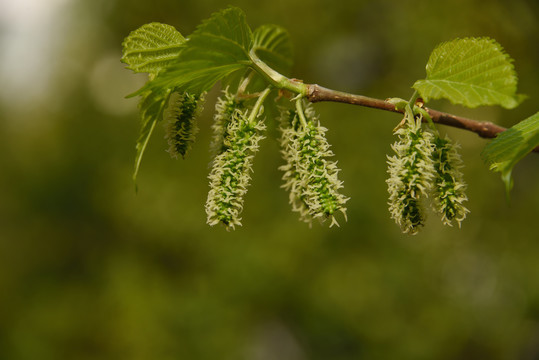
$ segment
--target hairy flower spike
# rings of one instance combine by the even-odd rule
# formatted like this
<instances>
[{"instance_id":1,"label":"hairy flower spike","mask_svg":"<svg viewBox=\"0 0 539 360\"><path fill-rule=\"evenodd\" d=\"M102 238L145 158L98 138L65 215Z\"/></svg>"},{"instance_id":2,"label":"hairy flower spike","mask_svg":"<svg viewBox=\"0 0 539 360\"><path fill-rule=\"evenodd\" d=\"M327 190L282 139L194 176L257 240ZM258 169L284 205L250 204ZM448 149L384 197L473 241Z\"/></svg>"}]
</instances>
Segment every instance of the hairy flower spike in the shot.
<instances>
[{"instance_id":1,"label":"hairy flower spike","mask_svg":"<svg viewBox=\"0 0 539 360\"><path fill-rule=\"evenodd\" d=\"M337 191L342 187L342 183L338 178L338 170L336 162L327 160L334 155L325 137L326 128L320 126L312 105L302 100L297 100L296 110L283 110L281 114L281 152L286 164L279 168L284 172L283 179L285 183L283 187L290 192L289 199L293 211L299 212L301 220L310 223L312 219L317 218L323 221L328 218L332 221L329 226L338 225L334 215L338 211L342 212L346 219L346 209L344 205L348 199Z\"/></svg>"},{"instance_id":2,"label":"hairy flower spike","mask_svg":"<svg viewBox=\"0 0 539 360\"><path fill-rule=\"evenodd\" d=\"M226 147L223 142L228 135L227 129L229 125L234 117L240 116L238 113L246 110L245 101L239 99L233 94L229 92L228 88L223 91L223 95L218 98L216 104L215 108L214 123L212 127L214 135L210 145L210 148L213 155L219 154L226 150Z\"/></svg>"},{"instance_id":3,"label":"hairy flower spike","mask_svg":"<svg viewBox=\"0 0 539 360\"><path fill-rule=\"evenodd\" d=\"M461 223L465 218L469 210L462 203L468 200L465 193L466 187L461 170L463 165L460 156L457 151L457 146L453 144L448 137L444 139L437 137L435 141L435 150L432 154L436 172L432 191L435 199L435 210L440 213L442 222L446 225L452 226L453 222L456 221L460 227Z\"/></svg>"},{"instance_id":4,"label":"hairy flower spike","mask_svg":"<svg viewBox=\"0 0 539 360\"><path fill-rule=\"evenodd\" d=\"M184 157L190 149L195 140L195 136L198 130L196 119L202 110L204 100L202 95L175 92L170 95L168 106L164 114L166 122L166 133L165 137L169 145L168 151L173 158Z\"/></svg>"},{"instance_id":5,"label":"hairy flower spike","mask_svg":"<svg viewBox=\"0 0 539 360\"><path fill-rule=\"evenodd\" d=\"M256 120L261 117L263 110L262 103L269 91L262 95L252 109L236 108L230 112L230 116L226 119L227 123L223 130L224 137L222 141L221 150L215 157L209 177L210 181L210 189L205 207L208 219L208 224L212 226L221 223L229 229L241 224L240 214L243 208L244 196L247 191L251 177L253 158L258 149L258 143L263 138L261 134L266 128L262 120Z\"/></svg>"},{"instance_id":6,"label":"hairy flower spike","mask_svg":"<svg viewBox=\"0 0 539 360\"><path fill-rule=\"evenodd\" d=\"M389 179L387 180L389 196L389 209L391 216L401 228L404 233L416 234L424 223L425 216L421 198L427 196L434 178L434 164L431 156L433 149L433 133L423 131L421 125L421 114L416 118L406 112L404 123L395 133L399 138L391 147L397 155L388 158L388 167Z\"/></svg>"},{"instance_id":7,"label":"hairy flower spike","mask_svg":"<svg viewBox=\"0 0 539 360\"><path fill-rule=\"evenodd\" d=\"M289 201L292 206L292 210L300 214L300 220L311 224L312 220L307 203L306 203L301 180L301 176L297 169L298 155L296 151L298 138L299 119L296 111L283 108L281 111L280 128L281 134L281 153L286 163L278 168L284 172L283 179L285 183L281 186L289 192Z\"/></svg>"}]
</instances>

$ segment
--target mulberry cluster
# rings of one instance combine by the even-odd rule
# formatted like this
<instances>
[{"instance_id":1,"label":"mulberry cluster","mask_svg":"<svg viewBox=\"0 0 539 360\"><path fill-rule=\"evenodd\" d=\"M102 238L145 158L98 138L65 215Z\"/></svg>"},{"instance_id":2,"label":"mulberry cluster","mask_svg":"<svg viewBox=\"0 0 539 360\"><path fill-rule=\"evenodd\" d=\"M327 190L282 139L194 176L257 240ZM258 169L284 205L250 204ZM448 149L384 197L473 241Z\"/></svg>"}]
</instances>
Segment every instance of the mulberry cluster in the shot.
<instances>
[{"instance_id":1,"label":"mulberry cluster","mask_svg":"<svg viewBox=\"0 0 539 360\"><path fill-rule=\"evenodd\" d=\"M198 95L186 93L173 92L170 96L168 106L164 112L164 116L166 129L166 133L165 137L169 146L168 152L173 158L184 157L190 149L195 140L195 136L198 131L196 120L202 110L204 101L204 95Z\"/></svg>"},{"instance_id":2,"label":"mulberry cluster","mask_svg":"<svg viewBox=\"0 0 539 360\"><path fill-rule=\"evenodd\" d=\"M466 188L461 171L462 162L456 150L456 146L447 138L443 139L429 131L424 131L422 127L422 115L413 116L410 112L406 112L403 126L395 132L399 139L391 146L396 155L388 158L388 167L389 179L387 180L389 196L389 210L392 217L404 233L416 234L424 224L425 216L424 199L430 196L434 199L434 209L439 213L444 224L449 225L455 220L459 225L469 211L461 204L468 199L464 192Z\"/></svg>"},{"instance_id":3,"label":"mulberry cluster","mask_svg":"<svg viewBox=\"0 0 539 360\"><path fill-rule=\"evenodd\" d=\"M416 234L424 224L425 215L422 198L428 196L430 185L434 178L434 167L431 155L433 146L433 135L429 132L424 132L421 125L421 115L417 118L406 114L404 126L400 127L395 133L398 137L398 141L393 144L392 148L397 155L388 158L388 169L389 177L387 181L389 194L389 209L391 216L401 228L404 233Z\"/></svg>"},{"instance_id":4,"label":"mulberry cluster","mask_svg":"<svg viewBox=\"0 0 539 360\"><path fill-rule=\"evenodd\" d=\"M232 107L234 100L232 95L225 91L225 95L217 103L216 125L214 127L216 134L214 140L220 140L215 145L219 152L214 159L209 177L210 181L210 187L205 208L207 214L208 224L212 226L221 223L229 229L242 224L240 215L243 208L244 198L250 182L254 155L258 150L258 143L263 138L262 134L265 129L264 121L260 120L263 110L262 106L255 106L250 109L242 106Z\"/></svg>"},{"instance_id":5,"label":"mulberry cluster","mask_svg":"<svg viewBox=\"0 0 539 360\"><path fill-rule=\"evenodd\" d=\"M227 131L229 125L234 117L241 116L238 114L247 110L245 100L239 99L227 89L223 93L217 100L215 107L214 123L212 124L213 136L210 146L210 151L214 156L219 154L226 150L224 143L225 140L228 135Z\"/></svg>"},{"instance_id":6,"label":"mulberry cluster","mask_svg":"<svg viewBox=\"0 0 539 360\"><path fill-rule=\"evenodd\" d=\"M425 223L425 199L431 196L434 211L438 212L444 225L461 224L469 211L463 204L467 199L465 192L466 188L461 171L462 163L456 147L448 138L441 139L435 130L423 129L421 113L415 115L408 105L402 124L395 132L399 139L391 147L396 154L388 158L388 172L389 212L404 233L416 234ZM216 102L211 148L214 155L209 176L210 187L205 208L208 222L211 226L221 223L229 230L241 225L241 214L244 204L244 198L250 184L253 161L266 128L263 117L263 103L271 90L245 96L231 93L227 87ZM330 219L330 227L337 224L336 213L341 212L346 220L346 202L350 199L339 192L342 186L336 161L330 159L335 156L325 136L327 129L321 126L312 104L301 98L295 100L295 108L282 108L279 122L281 153L285 163L278 168L283 172L284 187L289 193L289 200L293 211L299 213L300 220L311 224L315 218L323 222ZM164 116L167 121L166 138L169 144L169 153L174 157L185 156L194 141L197 132L196 117L200 114L205 94L197 95L188 93L172 92Z\"/></svg>"},{"instance_id":7,"label":"mulberry cluster","mask_svg":"<svg viewBox=\"0 0 539 360\"><path fill-rule=\"evenodd\" d=\"M316 218L323 220L331 219L330 227L338 224L334 216L337 211L342 212L346 219L346 209L344 205L349 199L337 191L342 187L342 182L338 178L339 169L336 162L328 159L334 156L325 137L326 128L321 127L311 104L305 104L304 100L300 99L296 102L296 110L282 110L280 127L281 133L281 152L286 164L279 168L284 172L283 179L285 183L283 187L289 191L289 199L293 211L299 212L301 220L310 223Z\"/></svg>"},{"instance_id":8,"label":"mulberry cluster","mask_svg":"<svg viewBox=\"0 0 539 360\"><path fill-rule=\"evenodd\" d=\"M441 219L444 224L452 226L453 222L457 222L459 227L469 211L462 203L468 200L465 193L466 187L461 170L463 166L461 158L457 151L457 146L454 145L448 137L444 139L438 137L435 141L435 150L433 154L434 165L436 173L433 191L435 200L435 210L441 215Z\"/></svg>"}]
</instances>

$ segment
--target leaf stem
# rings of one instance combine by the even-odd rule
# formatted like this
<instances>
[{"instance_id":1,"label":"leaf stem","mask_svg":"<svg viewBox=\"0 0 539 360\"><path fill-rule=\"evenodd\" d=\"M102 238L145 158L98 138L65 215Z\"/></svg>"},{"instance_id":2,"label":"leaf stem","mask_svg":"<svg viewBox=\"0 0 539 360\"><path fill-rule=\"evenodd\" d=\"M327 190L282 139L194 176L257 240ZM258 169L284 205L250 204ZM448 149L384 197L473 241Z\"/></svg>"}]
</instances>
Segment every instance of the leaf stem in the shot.
<instances>
[{"instance_id":1,"label":"leaf stem","mask_svg":"<svg viewBox=\"0 0 539 360\"><path fill-rule=\"evenodd\" d=\"M256 73L252 70L249 70L249 75L244 78L238 87L237 94L244 94L248 85L252 79L255 74Z\"/></svg>"},{"instance_id":2,"label":"leaf stem","mask_svg":"<svg viewBox=\"0 0 539 360\"><path fill-rule=\"evenodd\" d=\"M252 48L249 55L252 62L251 66L259 73L265 77L271 84L280 89L286 89L291 91L302 95L306 95L307 89L307 85L298 80L290 79L271 68L256 55L256 48Z\"/></svg>"},{"instance_id":3,"label":"leaf stem","mask_svg":"<svg viewBox=\"0 0 539 360\"><path fill-rule=\"evenodd\" d=\"M436 136L439 136L438 130L437 129L434 124L434 123L429 113L424 109L422 107L416 106L416 107L423 117L427 122L429 126L432 130Z\"/></svg>"},{"instance_id":4,"label":"leaf stem","mask_svg":"<svg viewBox=\"0 0 539 360\"><path fill-rule=\"evenodd\" d=\"M248 123L252 126L254 127L256 124L256 119L259 115L263 104L266 98L269 94L270 92L270 88L268 87L262 92L261 92L255 104L252 109L248 119Z\"/></svg>"},{"instance_id":5,"label":"leaf stem","mask_svg":"<svg viewBox=\"0 0 539 360\"><path fill-rule=\"evenodd\" d=\"M306 130L307 126L307 123L304 112L303 107L302 100L303 102L302 97L298 97L300 98L296 99L296 105L295 103L297 113L299 117L301 124Z\"/></svg>"},{"instance_id":6,"label":"leaf stem","mask_svg":"<svg viewBox=\"0 0 539 360\"><path fill-rule=\"evenodd\" d=\"M415 90L409 101L409 107L413 109L417 99L419 98L419 92L416 90Z\"/></svg>"}]
</instances>

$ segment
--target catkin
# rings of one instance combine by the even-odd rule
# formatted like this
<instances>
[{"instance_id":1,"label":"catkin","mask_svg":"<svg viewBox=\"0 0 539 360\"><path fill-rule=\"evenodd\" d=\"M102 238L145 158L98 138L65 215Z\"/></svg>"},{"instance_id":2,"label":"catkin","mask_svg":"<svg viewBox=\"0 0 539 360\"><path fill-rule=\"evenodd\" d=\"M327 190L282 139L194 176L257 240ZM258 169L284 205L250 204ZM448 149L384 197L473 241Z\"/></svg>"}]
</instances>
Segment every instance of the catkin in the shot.
<instances>
[{"instance_id":1,"label":"catkin","mask_svg":"<svg viewBox=\"0 0 539 360\"><path fill-rule=\"evenodd\" d=\"M204 100L202 95L198 95L186 93L173 92L170 96L169 102L164 114L166 130L165 137L169 146L168 151L172 158L185 157L191 148L195 140L195 136L198 130L196 119L202 110Z\"/></svg>"},{"instance_id":2,"label":"catkin","mask_svg":"<svg viewBox=\"0 0 539 360\"><path fill-rule=\"evenodd\" d=\"M434 164L432 159L433 143L433 134L423 130L421 126L421 115L416 117L406 114L404 126L400 127L395 133L399 138L391 147L397 155L388 158L388 167L389 179L387 180L389 196L389 210L392 217L404 233L416 234L424 224L425 214L422 202L424 197L427 197L434 177Z\"/></svg>"},{"instance_id":3,"label":"catkin","mask_svg":"<svg viewBox=\"0 0 539 360\"><path fill-rule=\"evenodd\" d=\"M241 115L237 114L246 110L245 101L239 99L233 94L228 91L228 89L225 89L222 96L218 97L215 107L214 123L212 124L213 136L210 146L210 150L213 156L216 156L226 150L226 146L224 142L228 135L227 129L233 118Z\"/></svg>"},{"instance_id":4,"label":"catkin","mask_svg":"<svg viewBox=\"0 0 539 360\"><path fill-rule=\"evenodd\" d=\"M212 167L209 177L210 181L210 188L205 208L207 215L207 223L212 226L221 223L225 225L227 230L242 224L240 215L243 209L244 197L247 192L250 181L254 156L258 149L259 141L264 138L261 134L265 131L265 126L262 120L253 123L249 121L250 111L256 110L243 107L230 108L221 104L231 103L231 97L227 94L218 107L218 111L223 112L215 118L220 122L219 129L223 139L217 139L219 144L219 151L213 160ZM257 118L261 116L262 109L258 109Z\"/></svg>"},{"instance_id":5,"label":"catkin","mask_svg":"<svg viewBox=\"0 0 539 360\"><path fill-rule=\"evenodd\" d=\"M339 225L334 216L339 210L346 217L346 209L344 205L349 199L339 192L343 182L338 179L339 170L336 162L328 159L334 156L325 137L326 128L321 127L311 104L299 99L300 103L295 110L282 110L280 127L281 135L281 151L285 164L279 168L284 172L283 178L284 182L283 187L289 191L289 200L292 206L292 210L299 213L301 220L310 223L314 218L322 220L331 219L330 226Z\"/></svg>"},{"instance_id":6,"label":"catkin","mask_svg":"<svg viewBox=\"0 0 539 360\"><path fill-rule=\"evenodd\" d=\"M460 170L462 167L462 161L457 151L457 146L453 144L448 137L444 139L437 137L435 141L435 150L433 153L433 157L435 172L434 186L432 190L435 201L434 208L440 215L442 222L446 225L452 226L454 222L457 222L459 227L469 211L466 207L463 206L463 202L468 201L465 191L467 187L463 179L463 175Z\"/></svg>"}]
</instances>

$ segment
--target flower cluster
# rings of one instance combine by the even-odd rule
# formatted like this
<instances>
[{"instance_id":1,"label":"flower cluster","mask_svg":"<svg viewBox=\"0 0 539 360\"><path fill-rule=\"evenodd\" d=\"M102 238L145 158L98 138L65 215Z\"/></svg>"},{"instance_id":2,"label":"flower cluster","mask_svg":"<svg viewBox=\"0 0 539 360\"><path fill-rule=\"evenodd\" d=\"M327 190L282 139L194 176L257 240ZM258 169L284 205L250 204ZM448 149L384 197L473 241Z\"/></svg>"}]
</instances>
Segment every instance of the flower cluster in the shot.
<instances>
[{"instance_id":1,"label":"flower cluster","mask_svg":"<svg viewBox=\"0 0 539 360\"><path fill-rule=\"evenodd\" d=\"M398 137L398 141L391 147L397 155L388 158L388 167L389 179L387 180L389 196L389 209L391 216L401 228L404 233L416 234L424 224L425 214L423 199L430 196L434 198L435 210L440 213L442 222L447 225L452 225L453 220L457 221L459 225L469 211L461 204L468 199L464 192L466 187L460 170L462 163L454 145L448 138L443 139L429 131L422 131L422 115L414 116L410 113L406 113L401 127L395 133Z\"/></svg>"},{"instance_id":2,"label":"flower cluster","mask_svg":"<svg viewBox=\"0 0 539 360\"><path fill-rule=\"evenodd\" d=\"M397 155L388 158L388 167L389 179L387 180L389 196L389 209L391 216L401 228L404 233L416 234L423 225L425 217L422 198L427 196L434 177L434 167L431 155L433 137L432 133L423 131L421 124L421 116L416 117L406 114L404 124L395 133L398 137L398 141L393 144L392 148Z\"/></svg>"},{"instance_id":3,"label":"flower cluster","mask_svg":"<svg viewBox=\"0 0 539 360\"><path fill-rule=\"evenodd\" d=\"M467 201L467 197L465 193L466 185L463 180L463 176L460 170L463 166L460 156L457 152L457 148L448 137L444 139L437 137L435 141L435 149L433 153L434 167L436 172L433 191L436 201L435 210L439 212L443 223L451 226L455 220L460 227L461 223L464 219L469 210L463 206L463 202Z\"/></svg>"},{"instance_id":4,"label":"flower cluster","mask_svg":"<svg viewBox=\"0 0 539 360\"><path fill-rule=\"evenodd\" d=\"M280 129L281 133L281 153L286 163L279 169L285 172L283 176L284 183L283 187L289 191L289 200L292 206L292 210L298 212L301 220L310 223L313 219L317 218L323 221L329 218L331 220L330 227L338 224L334 215L337 211L342 212L346 219L346 209L344 205L348 199L337 191L342 187L342 183L338 178L339 170L335 161L327 160L334 155L325 137L326 128L321 127L310 103L306 105L302 99L296 101L296 110L282 109Z\"/></svg>"},{"instance_id":5,"label":"flower cluster","mask_svg":"<svg viewBox=\"0 0 539 360\"><path fill-rule=\"evenodd\" d=\"M210 150L213 155L217 155L226 150L226 146L223 144L227 136L227 129L233 118L238 116L238 112L245 111L246 107L245 104L245 100L239 99L227 89L225 89L222 96L218 97L215 108L214 122L212 126L213 132L213 137L210 146Z\"/></svg>"},{"instance_id":6,"label":"flower cluster","mask_svg":"<svg viewBox=\"0 0 539 360\"><path fill-rule=\"evenodd\" d=\"M232 96L225 90L225 95L218 102L216 120L221 123L213 128L220 132L219 152L214 159L209 177L210 181L210 189L205 207L207 215L208 224L212 226L221 223L225 225L227 229L234 229L236 225L241 225L240 214L243 208L244 196L247 191L251 177L253 158L258 149L258 143L264 137L260 134L266 129L262 120L257 120L262 114L262 107L254 107L250 109L239 106L233 108L227 105L232 103Z\"/></svg>"},{"instance_id":7,"label":"flower cluster","mask_svg":"<svg viewBox=\"0 0 539 360\"><path fill-rule=\"evenodd\" d=\"M202 95L197 95L186 93L173 92L170 96L168 106L163 114L166 121L166 132L165 137L169 145L168 153L174 158L184 157L191 147L195 140L195 136L198 130L196 119L202 110L204 100Z\"/></svg>"}]
</instances>

